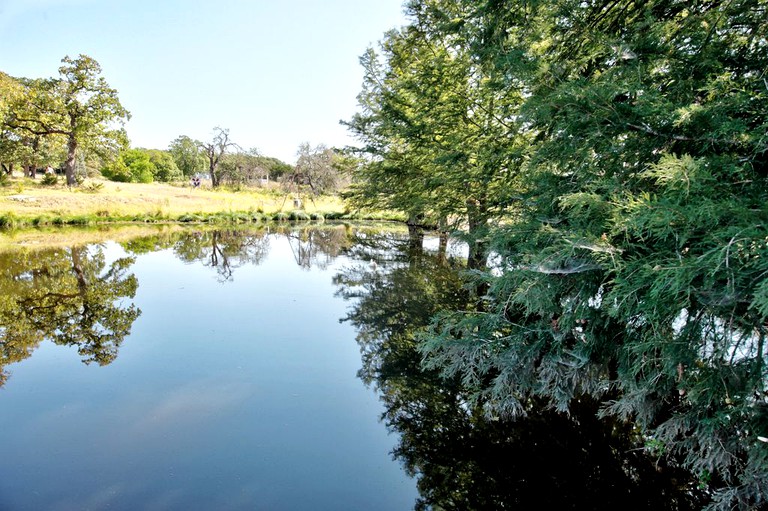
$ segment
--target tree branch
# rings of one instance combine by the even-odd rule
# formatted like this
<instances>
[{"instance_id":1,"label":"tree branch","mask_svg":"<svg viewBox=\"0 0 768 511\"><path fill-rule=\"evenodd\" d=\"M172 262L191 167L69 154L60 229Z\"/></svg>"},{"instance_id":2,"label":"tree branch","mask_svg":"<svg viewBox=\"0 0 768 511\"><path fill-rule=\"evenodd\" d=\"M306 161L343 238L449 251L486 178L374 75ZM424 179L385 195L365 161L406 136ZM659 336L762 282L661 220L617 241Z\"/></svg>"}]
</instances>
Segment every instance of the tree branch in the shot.
<instances>
[{"instance_id":1,"label":"tree branch","mask_svg":"<svg viewBox=\"0 0 768 511\"><path fill-rule=\"evenodd\" d=\"M734 146L740 145L738 142L731 140L725 140L713 138L702 138L690 137L679 135L664 134L655 130L646 124L640 125L628 123L626 125L633 130L649 134L657 137L671 139L671 140L689 142L705 142L713 144L720 144Z\"/></svg>"}]
</instances>

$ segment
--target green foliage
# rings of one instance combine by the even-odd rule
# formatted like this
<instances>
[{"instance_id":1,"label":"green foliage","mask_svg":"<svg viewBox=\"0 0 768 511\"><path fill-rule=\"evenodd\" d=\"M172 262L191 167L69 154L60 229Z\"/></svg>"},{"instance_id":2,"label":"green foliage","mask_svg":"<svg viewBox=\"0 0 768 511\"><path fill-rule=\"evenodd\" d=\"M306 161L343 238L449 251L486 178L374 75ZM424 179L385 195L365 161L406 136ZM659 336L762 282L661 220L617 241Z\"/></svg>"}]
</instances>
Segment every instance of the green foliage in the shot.
<instances>
[{"instance_id":1,"label":"green foliage","mask_svg":"<svg viewBox=\"0 0 768 511\"><path fill-rule=\"evenodd\" d=\"M66 249L38 252L5 253L0 266L4 274L0 313L2 324L6 326L0 333L0 367L26 358L46 338L57 344L76 347L84 363L110 364L116 357L119 347L140 312L133 304L123 302L135 295L138 283L128 271L134 260L130 258L119 259L107 266L101 249L91 252L83 247L72 247Z\"/></svg>"},{"instance_id":2,"label":"green foliage","mask_svg":"<svg viewBox=\"0 0 768 511\"><path fill-rule=\"evenodd\" d=\"M184 223L195 223L204 221L204 217L200 215L190 214L185 214L180 216L177 220L178 221Z\"/></svg>"},{"instance_id":3,"label":"green foliage","mask_svg":"<svg viewBox=\"0 0 768 511\"><path fill-rule=\"evenodd\" d=\"M630 423L609 418L600 421L595 415L597 402L585 399L573 405L566 415L547 407L545 401L530 398L522 404L526 416L511 420L468 403L467 390L459 378L440 378L439 371L421 368L417 337L439 311L463 309L471 296L459 275L459 261L446 257L447 238L443 238L436 253L423 251L423 232L409 228L409 237L386 234L361 236L349 251L354 260L366 262L348 265L333 278L339 295L353 303L345 320L355 325L363 364L358 377L377 390L385 410L381 418L396 435L396 445L392 453L416 480L420 495L415 509L619 509L631 499L633 509L688 510L707 499L695 487L697 478L640 447L643 440Z\"/></svg>"},{"instance_id":4,"label":"green foliage","mask_svg":"<svg viewBox=\"0 0 768 511\"><path fill-rule=\"evenodd\" d=\"M177 167L181 172L184 177L191 177L199 173L207 172L207 161L201 149L201 142L194 140L187 136L183 135L172 141L169 147L169 151Z\"/></svg>"},{"instance_id":5,"label":"green foliage","mask_svg":"<svg viewBox=\"0 0 768 511\"><path fill-rule=\"evenodd\" d=\"M79 191L86 193L100 193L104 189L104 184L100 182L90 182L80 187Z\"/></svg>"},{"instance_id":6,"label":"green foliage","mask_svg":"<svg viewBox=\"0 0 768 511\"><path fill-rule=\"evenodd\" d=\"M149 183L153 181L153 176L156 169L147 152L140 149L132 149L121 153L120 157L129 171L132 182Z\"/></svg>"},{"instance_id":7,"label":"green foliage","mask_svg":"<svg viewBox=\"0 0 768 511\"><path fill-rule=\"evenodd\" d=\"M269 179L269 168L264 165L265 159L259 155L258 150L254 148L247 151L238 151L223 155L220 162L219 167L220 178L222 183L226 183L231 186L239 186L249 184L253 185L260 182L260 179Z\"/></svg>"},{"instance_id":8,"label":"green foliage","mask_svg":"<svg viewBox=\"0 0 768 511\"><path fill-rule=\"evenodd\" d=\"M52 186L57 184L58 182L58 177L56 174L50 173L46 173L42 178L40 182L42 185L47 186Z\"/></svg>"},{"instance_id":9,"label":"green foliage","mask_svg":"<svg viewBox=\"0 0 768 511\"><path fill-rule=\"evenodd\" d=\"M133 177L129 169L122 158L123 157L118 157L118 158L102 167L101 172L104 177L110 180L118 182L132 182Z\"/></svg>"},{"instance_id":10,"label":"green foliage","mask_svg":"<svg viewBox=\"0 0 768 511\"><path fill-rule=\"evenodd\" d=\"M136 149L129 149L120 152L117 159L104 166L101 171L103 176L113 181L126 182L150 183L156 180L166 182L181 179L181 173L168 152L158 150Z\"/></svg>"},{"instance_id":11,"label":"green foliage","mask_svg":"<svg viewBox=\"0 0 768 511\"><path fill-rule=\"evenodd\" d=\"M259 156L260 166L268 172L267 177L272 180L279 180L292 171L293 167L289 164L282 161L276 158L263 156Z\"/></svg>"},{"instance_id":12,"label":"green foliage","mask_svg":"<svg viewBox=\"0 0 768 511\"><path fill-rule=\"evenodd\" d=\"M174 246L174 253L182 260L187 262L200 261L215 271L219 280L224 281L231 279L234 271L239 267L248 264L259 264L268 253L269 245L269 238L265 235L267 231L217 230L203 231L191 236L183 236Z\"/></svg>"},{"instance_id":13,"label":"green foliage","mask_svg":"<svg viewBox=\"0 0 768 511\"><path fill-rule=\"evenodd\" d=\"M11 212L6 214L0 215L0 228L7 229L11 229L18 226L19 222L18 217Z\"/></svg>"},{"instance_id":14,"label":"green foliage","mask_svg":"<svg viewBox=\"0 0 768 511\"><path fill-rule=\"evenodd\" d=\"M514 117L523 97L518 88L499 89L490 79L490 70L478 64L462 38L430 28L428 20L420 20L412 25L390 32L382 44L380 56L371 48L361 59L365 72L365 81L359 100L361 111L346 124L364 145L357 150L365 160L352 170L353 182L345 196L353 207L389 209L406 213L411 224L431 225L445 230L458 228L467 232L471 251L470 260L473 266L482 266L485 234L489 221L500 218L519 194L518 176L522 161L520 154L528 144L532 135L522 130Z\"/></svg>"},{"instance_id":15,"label":"green foliage","mask_svg":"<svg viewBox=\"0 0 768 511\"><path fill-rule=\"evenodd\" d=\"M312 219L309 214L303 211L299 210L295 210L288 213L288 219L292 221L309 221Z\"/></svg>"},{"instance_id":16,"label":"green foliage","mask_svg":"<svg viewBox=\"0 0 768 511\"><path fill-rule=\"evenodd\" d=\"M167 182L171 182L181 180L183 176L181 171L176 164L170 152L158 150L143 150L148 154L150 162L153 166L152 172L154 181Z\"/></svg>"},{"instance_id":17,"label":"green foliage","mask_svg":"<svg viewBox=\"0 0 768 511\"><path fill-rule=\"evenodd\" d=\"M90 150L99 153L113 152L126 143L125 131L115 126L129 119L130 115L119 102L116 90L111 88L100 74L102 67L93 59L84 54L75 59L64 57L59 72L60 78L25 80L23 93L14 95L6 111L3 126L11 132L5 139L17 142L17 151L30 147L33 155L38 155L41 141L52 145L58 144L59 150L65 153L64 165L68 186L76 185L76 167L81 150Z\"/></svg>"},{"instance_id":18,"label":"green foliage","mask_svg":"<svg viewBox=\"0 0 768 511\"><path fill-rule=\"evenodd\" d=\"M473 273L473 286L486 292L478 307L438 314L421 347L429 366L459 379L489 414L522 415L528 399L541 399L566 412L587 396L601 403L601 414L634 421L643 433L664 445L664 454L699 475L720 509L766 507L768 463L768 425L766 330L768 324L767 157L768 100L765 1L741 0L729 2L615 1L491 2L411 0L407 5L412 24L386 36L382 59L371 50L362 59L366 74L359 113L349 124L372 158L357 172L350 198L357 206L377 205L436 220L460 218L488 244L493 268Z\"/></svg>"},{"instance_id":19,"label":"green foliage","mask_svg":"<svg viewBox=\"0 0 768 511\"><path fill-rule=\"evenodd\" d=\"M298 159L296 165L290 174L284 175L283 180L284 185L289 190L297 191L305 189L315 195L334 193L346 184L347 180L344 171L348 161L331 149L321 144L313 148L307 143L302 143L297 152Z\"/></svg>"}]
</instances>

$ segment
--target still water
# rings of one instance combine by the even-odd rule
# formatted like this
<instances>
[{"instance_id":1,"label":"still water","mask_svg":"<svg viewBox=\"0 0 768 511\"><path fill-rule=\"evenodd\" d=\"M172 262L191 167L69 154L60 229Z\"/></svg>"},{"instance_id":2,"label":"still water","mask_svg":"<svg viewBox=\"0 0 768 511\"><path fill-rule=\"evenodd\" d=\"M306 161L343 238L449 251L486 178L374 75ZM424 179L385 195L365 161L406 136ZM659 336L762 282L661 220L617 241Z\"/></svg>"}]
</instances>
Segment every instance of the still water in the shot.
<instances>
[{"instance_id":1,"label":"still water","mask_svg":"<svg viewBox=\"0 0 768 511\"><path fill-rule=\"evenodd\" d=\"M468 299L458 271L462 265L461 248L411 231L339 225L275 230L170 230L133 237L107 232L97 244L69 242L45 251L24 247L0 254L0 510L242 510L538 509L555 506L560 509L695 509L687 477L644 456L620 425L598 423L589 410L566 417L545 409L513 424L471 409L459 382L442 380L436 373L420 371L415 335L436 311L460 309Z\"/></svg>"},{"instance_id":2,"label":"still water","mask_svg":"<svg viewBox=\"0 0 768 511\"><path fill-rule=\"evenodd\" d=\"M0 510L133 509L408 509L416 497L415 483L389 455L396 441L379 419L383 409L374 392L359 381L360 355L352 325L339 322L349 305L336 295L332 276L357 262L337 254L341 247L329 245L329 253L320 251L299 234L192 232L165 240L145 239L119 244L113 242L23 255L6 253L3 263L3 290L16 292L7 299L25 301L22 308L47 307L67 299L74 302L53 314L13 311L3 315L4 358L14 355L11 343L32 355L3 367L8 377L0 392ZM82 363L83 358L104 357L91 331L62 335L61 329L90 329L108 338L110 324L120 329L134 317L131 311L139 311L108 364ZM98 287L131 289L126 281L137 284L134 296L114 296ZM78 298L77 273L84 273L89 298ZM35 327L62 342L37 341ZM76 308L105 308L92 319ZM113 350L116 338L102 343L105 353ZM111 311L101 298L118 303ZM346 231L329 231L344 241ZM164 241L171 246L153 250ZM70 319L80 325L63 326ZM62 323L36 325L38 321Z\"/></svg>"}]
</instances>

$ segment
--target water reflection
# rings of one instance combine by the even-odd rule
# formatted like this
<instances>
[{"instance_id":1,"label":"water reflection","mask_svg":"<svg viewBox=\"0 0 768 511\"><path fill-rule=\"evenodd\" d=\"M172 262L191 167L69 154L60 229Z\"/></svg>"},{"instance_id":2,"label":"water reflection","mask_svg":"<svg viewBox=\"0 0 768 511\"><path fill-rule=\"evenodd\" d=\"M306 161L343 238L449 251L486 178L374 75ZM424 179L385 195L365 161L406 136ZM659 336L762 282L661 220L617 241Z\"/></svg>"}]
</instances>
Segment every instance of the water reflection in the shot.
<instances>
[{"instance_id":1,"label":"water reflection","mask_svg":"<svg viewBox=\"0 0 768 511\"><path fill-rule=\"evenodd\" d=\"M400 437L393 454L418 481L420 495L415 509L476 510L557 508L562 509L699 509L704 502L689 474L646 455L629 424L596 420L596 404L585 401L567 417L532 401L527 404L527 418L511 421L487 417L481 409L470 407L460 381L442 379L434 372L422 370L414 338L419 329L427 325L433 313L439 310L461 310L471 298L458 275L459 263L446 258L442 242L436 254L424 253L418 232L405 239L386 236L355 240L354 249L358 259L374 262L345 270L334 278L341 296L353 302L346 320L356 327L364 364L358 376L378 390L386 409L382 420Z\"/></svg>"},{"instance_id":2,"label":"water reflection","mask_svg":"<svg viewBox=\"0 0 768 511\"><path fill-rule=\"evenodd\" d=\"M247 229L205 229L166 233L138 238L122 243L123 248L131 254L140 254L170 248L179 259L188 263L200 263L213 269L221 282L231 281L236 269L245 265L260 265L269 252L271 236L277 236L287 238L294 259L297 265L306 269L316 268L326 269L330 263L350 247L351 239L351 232L357 230L345 225L334 226L308 226L300 227L290 226L266 227Z\"/></svg>"},{"instance_id":3,"label":"water reflection","mask_svg":"<svg viewBox=\"0 0 768 511\"><path fill-rule=\"evenodd\" d=\"M231 230L214 230L212 231L199 231L184 235L173 245L173 251L181 260L189 263L200 262L216 271L220 281L226 281L231 279L235 269L247 264L259 265L269 251L269 238L265 237L265 231L256 231L246 232Z\"/></svg>"},{"instance_id":4,"label":"water reflection","mask_svg":"<svg viewBox=\"0 0 768 511\"><path fill-rule=\"evenodd\" d=\"M352 229L348 226L343 225L325 229L305 228L285 231L283 235L288 239L296 264L305 269L315 268L325 269L340 255L349 249L352 243L351 233Z\"/></svg>"},{"instance_id":5,"label":"water reflection","mask_svg":"<svg viewBox=\"0 0 768 511\"><path fill-rule=\"evenodd\" d=\"M164 250L188 264L200 265L212 270L220 283L232 283L239 269L264 263L272 245L287 242L294 263L303 269L326 268L341 255L352 263L333 277L338 295L350 301L350 308L345 320L355 326L362 359L359 377L378 392L385 409L382 419L398 438L393 454L417 480L420 494L415 509L476 510L514 508L614 509L619 506L634 509L694 510L703 504L689 475L661 460L648 458L628 424L595 420L595 404L585 401L567 417L528 401L526 418L513 422L485 416L481 409L470 406L461 381L441 379L436 372L421 370L416 335L437 311L461 310L473 302L473 291L465 288L459 273L466 261L450 252L446 238L438 239L434 253L422 248L429 242L422 232L384 231L339 225L322 228L297 228L241 230L202 229L145 236L120 243L129 256L107 263L104 245L72 246L43 251L22 251L0 254L0 368L29 357L44 338L59 344L76 346L85 363L110 364L140 311L132 302L139 283L130 270L138 255ZM177 418L180 407L199 415L197 395L207 397L194 386L195 390L143 416L161 418L167 408ZM305 338L275 344L275 355L293 341L307 351ZM343 427L329 418L329 431ZM252 325L253 332L262 332L264 324ZM244 357L249 363L270 357ZM259 419L242 429L258 428ZM236 300L242 303L254 297L247 295ZM237 395L228 389L223 395Z\"/></svg>"},{"instance_id":6,"label":"water reflection","mask_svg":"<svg viewBox=\"0 0 768 511\"><path fill-rule=\"evenodd\" d=\"M44 250L22 250L0 253L0 386L9 378L5 366L29 357L45 338L59 345L75 346L85 363L109 364L117 357L120 346L141 311L128 299L134 298L139 284L135 276L128 271L139 255L169 248L180 261L212 268L220 282L231 281L237 269L246 265L260 265L269 252L271 236L285 237L289 242L296 264L305 269L315 267L323 269L351 247L353 228L343 225L321 227L290 227L243 229L199 229L159 232L130 239L119 243L131 257L119 258L107 266L103 244L78 245Z\"/></svg>"},{"instance_id":7,"label":"water reflection","mask_svg":"<svg viewBox=\"0 0 768 511\"><path fill-rule=\"evenodd\" d=\"M346 263L352 236L370 236L357 227L334 226L320 231L286 229L237 232L196 227L183 233L169 232L83 248L88 258L101 254L105 264L95 275L108 281L113 260L127 254L124 269L140 285L134 296L117 299L117 305L141 307L143 312L120 347L119 360L105 368L84 366L50 343L42 343L33 356L13 367L15 373L0 393L0 429L5 436L0 448L0 509L320 509L381 511L408 508L415 497L415 484L388 455L395 441L377 419L381 406L376 396L354 376L360 364L352 327L338 322L347 305L333 296L332 276ZM69 257L66 277L78 288L69 247L26 255L30 266L17 272L10 269L19 252L0 261L6 272L2 297L24 295L11 284L14 272L55 273L55 255ZM82 274L90 281L89 273L81 255ZM269 247L269 256L259 256L260 247ZM335 258L325 271L317 269ZM221 274L225 257L229 270Z\"/></svg>"},{"instance_id":8,"label":"water reflection","mask_svg":"<svg viewBox=\"0 0 768 511\"><path fill-rule=\"evenodd\" d=\"M29 357L44 338L60 345L75 346L85 363L110 364L116 357L120 346L140 312L138 308L124 300L134 297L138 286L137 278L128 271L135 259L130 257L121 258L107 265L102 246L94 245L89 247L77 246L45 251L23 251L0 254L0 364L0 383L4 383L8 376L4 369L6 365Z\"/></svg>"}]
</instances>

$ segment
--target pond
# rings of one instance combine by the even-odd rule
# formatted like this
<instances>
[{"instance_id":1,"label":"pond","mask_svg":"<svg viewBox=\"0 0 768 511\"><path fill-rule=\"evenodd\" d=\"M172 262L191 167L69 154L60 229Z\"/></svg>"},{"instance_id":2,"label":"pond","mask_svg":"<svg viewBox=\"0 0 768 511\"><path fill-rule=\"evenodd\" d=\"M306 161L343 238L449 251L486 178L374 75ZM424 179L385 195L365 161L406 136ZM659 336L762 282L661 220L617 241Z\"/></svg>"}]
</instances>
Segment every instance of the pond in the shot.
<instances>
[{"instance_id":1,"label":"pond","mask_svg":"<svg viewBox=\"0 0 768 511\"><path fill-rule=\"evenodd\" d=\"M158 509L370 510L539 508L550 505L575 509L695 509L696 499L684 474L660 466L635 448L629 431L575 414L568 417L546 410L514 423L484 416L469 406L460 384L421 370L414 335L437 310L460 307L467 297L460 276L461 246L402 229L338 225L247 230L165 229L134 236L109 231L84 244L73 230L63 234L66 242L47 249L33 249L28 243L0 253L0 433L0 510Z\"/></svg>"}]
</instances>

